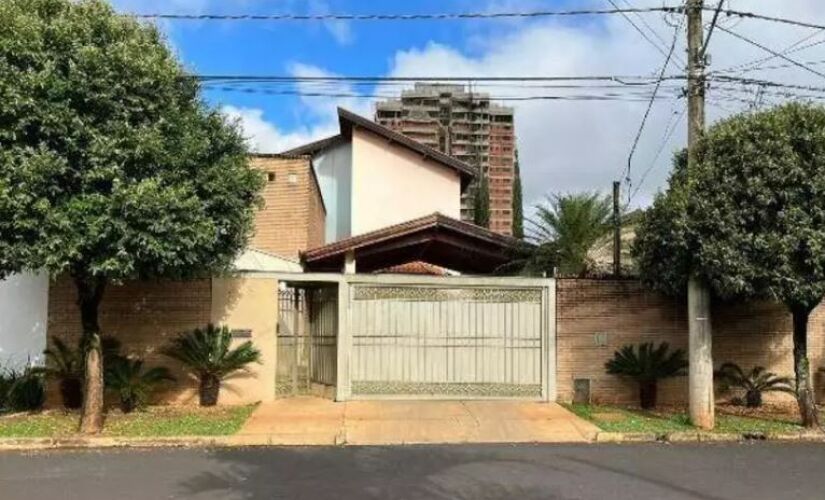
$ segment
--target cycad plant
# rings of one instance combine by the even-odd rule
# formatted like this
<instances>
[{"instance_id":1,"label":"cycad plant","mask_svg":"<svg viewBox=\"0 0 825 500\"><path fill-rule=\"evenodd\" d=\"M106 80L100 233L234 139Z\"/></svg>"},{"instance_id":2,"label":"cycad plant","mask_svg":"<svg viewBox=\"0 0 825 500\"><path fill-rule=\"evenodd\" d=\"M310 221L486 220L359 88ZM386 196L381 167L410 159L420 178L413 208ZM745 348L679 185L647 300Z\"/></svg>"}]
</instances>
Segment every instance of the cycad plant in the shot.
<instances>
[{"instance_id":1,"label":"cycad plant","mask_svg":"<svg viewBox=\"0 0 825 500\"><path fill-rule=\"evenodd\" d=\"M67 409L79 409L82 404L82 390L84 371L80 349L71 349L62 339L54 337L51 342L51 346L44 350L46 361L45 367L41 369L46 376L58 381L63 406Z\"/></svg>"},{"instance_id":2,"label":"cycad plant","mask_svg":"<svg viewBox=\"0 0 825 500\"><path fill-rule=\"evenodd\" d=\"M735 363L724 363L716 373L716 376L726 388L734 387L744 390L746 407L755 408L762 406L762 394L768 392L783 392L795 395L796 393L792 379L788 377L780 377L761 366L755 366L747 373Z\"/></svg>"},{"instance_id":3,"label":"cycad plant","mask_svg":"<svg viewBox=\"0 0 825 500\"><path fill-rule=\"evenodd\" d=\"M199 380L199 398L201 406L214 406L217 402L222 381L234 372L246 369L247 365L254 362L260 362L260 353L251 342L247 341L233 349L231 348L232 338L231 331L226 326L220 327L211 324L204 328L185 333L174 339L170 345L162 351L165 355L181 362Z\"/></svg>"},{"instance_id":4,"label":"cycad plant","mask_svg":"<svg viewBox=\"0 0 825 500\"><path fill-rule=\"evenodd\" d=\"M164 367L155 367L144 369L144 361L140 359L132 359L125 357L118 357L112 361L106 369L106 375L105 380L107 388L118 396L119 406L123 413L129 413L136 409L144 407L153 393L161 383L176 380L171 375L168 369Z\"/></svg>"},{"instance_id":5,"label":"cycad plant","mask_svg":"<svg viewBox=\"0 0 825 500\"><path fill-rule=\"evenodd\" d=\"M632 378L638 383L640 404L642 409L650 409L656 407L658 380L668 378L685 375L688 364L683 350L679 349L669 352L669 344L665 342L656 347L651 343L640 344L636 350L633 345L625 345L618 351L614 352L614 358L604 363L608 374L623 376Z\"/></svg>"},{"instance_id":6,"label":"cycad plant","mask_svg":"<svg viewBox=\"0 0 825 500\"><path fill-rule=\"evenodd\" d=\"M58 381L62 403L65 409L79 409L82 404L83 395L82 391L85 368L83 350L83 346L79 344L76 348L69 347L60 337L52 337L51 346L44 350L46 361L45 366L37 369L47 377ZM118 356L121 345L117 339L108 336L101 339L104 367L115 360Z\"/></svg>"}]
</instances>

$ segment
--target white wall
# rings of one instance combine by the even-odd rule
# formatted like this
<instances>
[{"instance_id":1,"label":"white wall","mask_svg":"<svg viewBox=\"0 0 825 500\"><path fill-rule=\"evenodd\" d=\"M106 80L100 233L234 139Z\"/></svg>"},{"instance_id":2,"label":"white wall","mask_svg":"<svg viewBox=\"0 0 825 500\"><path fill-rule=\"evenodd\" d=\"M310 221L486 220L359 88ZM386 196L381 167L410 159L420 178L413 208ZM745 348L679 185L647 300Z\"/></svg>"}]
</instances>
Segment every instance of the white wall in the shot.
<instances>
[{"instance_id":1,"label":"white wall","mask_svg":"<svg viewBox=\"0 0 825 500\"><path fill-rule=\"evenodd\" d=\"M460 219L461 180L458 172L427 159L416 153L369 132L355 128L352 133L352 209L351 232L353 236L411 220L437 212L456 219Z\"/></svg>"},{"instance_id":2,"label":"white wall","mask_svg":"<svg viewBox=\"0 0 825 500\"><path fill-rule=\"evenodd\" d=\"M352 155L352 144L347 142L335 146L316 156L313 160L313 164L326 209L325 242L330 243L349 237L351 233L351 185L352 171L351 167Z\"/></svg>"},{"instance_id":3,"label":"white wall","mask_svg":"<svg viewBox=\"0 0 825 500\"><path fill-rule=\"evenodd\" d=\"M49 281L46 274L28 274L14 275L0 282L0 367L22 368L28 361L37 362L42 361L42 352L46 346L46 337Z\"/></svg>"}]
</instances>

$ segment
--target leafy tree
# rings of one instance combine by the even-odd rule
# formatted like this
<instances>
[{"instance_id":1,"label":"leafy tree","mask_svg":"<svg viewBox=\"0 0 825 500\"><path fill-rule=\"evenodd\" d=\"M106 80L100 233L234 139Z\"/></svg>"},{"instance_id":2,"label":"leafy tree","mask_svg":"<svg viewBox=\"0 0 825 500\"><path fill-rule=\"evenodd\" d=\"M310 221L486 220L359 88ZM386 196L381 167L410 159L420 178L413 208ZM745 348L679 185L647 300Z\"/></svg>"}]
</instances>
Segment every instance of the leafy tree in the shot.
<instances>
[{"instance_id":1,"label":"leafy tree","mask_svg":"<svg viewBox=\"0 0 825 500\"><path fill-rule=\"evenodd\" d=\"M745 403L747 407L752 408L760 407L762 403L762 395L766 392L782 392L795 394L791 379L787 377L780 377L760 366L755 366L747 373L735 363L724 363L716 373L716 378L720 380L726 388L733 387L742 389L745 393Z\"/></svg>"},{"instance_id":2,"label":"leafy tree","mask_svg":"<svg viewBox=\"0 0 825 500\"><path fill-rule=\"evenodd\" d=\"M490 203L489 182L487 176L482 172L477 182L473 198L473 209L474 223L479 226L489 229L490 221Z\"/></svg>"},{"instance_id":3,"label":"leafy tree","mask_svg":"<svg viewBox=\"0 0 825 500\"><path fill-rule=\"evenodd\" d=\"M218 112L207 108L199 96L199 86L176 60L156 28L117 14L102 0L6 0L0 3L0 224L0 277L25 270L47 269L51 276L70 275L77 289L85 350L84 398L80 428L85 433L99 432L102 426L103 378L98 311L107 286L133 279L169 277L182 279L225 268L245 245L252 226L254 207L262 179L248 166L245 143L239 131Z\"/></svg>"},{"instance_id":4,"label":"leafy tree","mask_svg":"<svg viewBox=\"0 0 825 500\"><path fill-rule=\"evenodd\" d=\"M533 228L532 238L537 244L536 249L538 260L550 262L551 256L557 259L560 275L582 275L589 269L588 252L598 240L610 230L612 218L612 206L610 198L597 192L573 194L555 194L548 197L546 204L537 205L535 220L531 220Z\"/></svg>"},{"instance_id":5,"label":"leafy tree","mask_svg":"<svg viewBox=\"0 0 825 500\"><path fill-rule=\"evenodd\" d=\"M605 363L605 368L608 374L630 377L638 383L641 408L646 409L655 408L657 399L658 380L668 378L685 375L688 364L683 350L679 349L669 353L669 344L664 342L654 348L653 342L640 344L636 350L633 345L625 345L618 351L614 351L614 357Z\"/></svg>"},{"instance_id":6,"label":"leafy tree","mask_svg":"<svg viewBox=\"0 0 825 500\"><path fill-rule=\"evenodd\" d=\"M793 315L794 367L796 379L796 393L803 424L809 427L817 426L818 418L811 385L807 343L809 315L825 296L825 109L814 105L793 103L762 112L739 115L716 124L703 137L698 145L696 167L688 173L677 171L671 178L668 191L657 198L640 225L634 250L643 279L657 288L668 291L684 290L690 272L706 281L717 295L727 298L753 297L774 299L783 303Z\"/></svg>"},{"instance_id":7,"label":"leafy tree","mask_svg":"<svg viewBox=\"0 0 825 500\"><path fill-rule=\"evenodd\" d=\"M523 214L523 197L518 150L515 151L514 174L512 202L512 235L516 238L522 239L524 237Z\"/></svg>"},{"instance_id":8,"label":"leafy tree","mask_svg":"<svg viewBox=\"0 0 825 500\"><path fill-rule=\"evenodd\" d=\"M260 352L248 341L233 349L229 348L232 342L231 332L227 326L218 327L211 324L203 329L198 329L181 335L162 351L165 355L182 363L199 380L199 398L201 406L213 406L217 403L222 380L235 372L246 369L248 364L260 362Z\"/></svg>"}]
</instances>

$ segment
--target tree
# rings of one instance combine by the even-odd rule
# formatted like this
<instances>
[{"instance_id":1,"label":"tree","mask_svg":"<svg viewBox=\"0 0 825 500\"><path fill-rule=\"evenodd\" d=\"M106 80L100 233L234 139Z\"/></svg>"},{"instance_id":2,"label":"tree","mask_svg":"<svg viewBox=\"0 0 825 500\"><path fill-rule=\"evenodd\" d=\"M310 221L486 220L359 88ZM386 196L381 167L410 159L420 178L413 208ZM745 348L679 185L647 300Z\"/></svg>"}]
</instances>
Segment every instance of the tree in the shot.
<instances>
[{"instance_id":1,"label":"tree","mask_svg":"<svg viewBox=\"0 0 825 500\"><path fill-rule=\"evenodd\" d=\"M473 209L474 223L479 226L489 229L490 221L490 203L489 182L486 174L483 173L482 169L478 169L481 173L477 183L473 198Z\"/></svg>"},{"instance_id":2,"label":"tree","mask_svg":"<svg viewBox=\"0 0 825 500\"><path fill-rule=\"evenodd\" d=\"M103 372L98 311L107 286L133 279L198 277L226 268L244 247L252 227L255 206L263 179L248 166L245 142L237 128L201 101L199 85L185 72L154 27L117 14L101 0L5 0L0 6L0 159L0 275L43 268L53 276L69 275L77 288L85 356L84 398L80 426L83 433L97 433L102 428Z\"/></svg>"},{"instance_id":3,"label":"tree","mask_svg":"<svg viewBox=\"0 0 825 500\"><path fill-rule=\"evenodd\" d=\"M516 238L522 239L524 237L523 218L523 203L522 184L520 174L520 167L518 151L517 149L515 152L513 189L512 200L512 235Z\"/></svg>"},{"instance_id":4,"label":"tree","mask_svg":"<svg viewBox=\"0 0 825 500\"><path fill-rule=\"evenodd\" d=\"M807 350L808 321L811 312L825 297L825 108L808 104L788 104L767 111L739 115L716 124L703 137L698 145L696 167L688 173L677 171L671 178L668 191L657 198L640 225L634 250L644 281L667 292L683 289L690 271L707 282L715 294L724 298L769 298L782 302L793 316L794 369L796 378L796 395L803 425L811 428L819 423L814 401Z\"/></svg>"},{"instance_id":5,"label":"tree","mask_svg":"<svg viewBox=\"0 0 825 500\"><path fill-rule=\"evenodd\" d=\"M582 275L589 269L588 252L599 239L611 229L612 206L610 198L597 192L592 193L566 194L555 194L547 197L547 203L536 206L536 219L532 220L533 232L532 238L537 244L536 248L546 256L553 255L558 259L558 270L563 275Z\"/></svg>"}]
</instances>

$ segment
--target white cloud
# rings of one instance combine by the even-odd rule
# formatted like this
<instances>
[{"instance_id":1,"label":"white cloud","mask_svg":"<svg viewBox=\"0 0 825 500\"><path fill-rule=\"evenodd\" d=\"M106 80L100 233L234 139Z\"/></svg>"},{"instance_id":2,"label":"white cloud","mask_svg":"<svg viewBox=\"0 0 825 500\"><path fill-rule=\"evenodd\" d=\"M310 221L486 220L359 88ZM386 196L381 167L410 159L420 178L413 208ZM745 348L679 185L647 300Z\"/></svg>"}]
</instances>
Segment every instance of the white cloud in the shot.
<instances>
[{"instance_id":1,"label":"white cloud","mask_svg":"<svg viewBox=\"0 0 825 500\"><path fill-rule=\"evenodd\" d=\"M263 153L275 153L287 150L307 143L319 138L337 133L337 125L333 128L326 124L311 128L301 128L287 132L281 131L272 123L265 119L263 110L255 108L237 107L228 105L221 108L223 113L232 120L237 122L241 127L250 147L254 152Z\"/></svg>"},{"instance_id":2,"label":"white cloud","mask_svg":"<svg viewBox=\"0 0 825 500\"><path fill-rule=\"evenodd\" d=\"M354 39L351 23L344 21L326 21L322 23L324 27L339 44L344 45L350 44ZM308 5L308 13L311 15L323 15L333 13L327 1L321 0L309 0Z\"/></svg>"}]
</instances>

